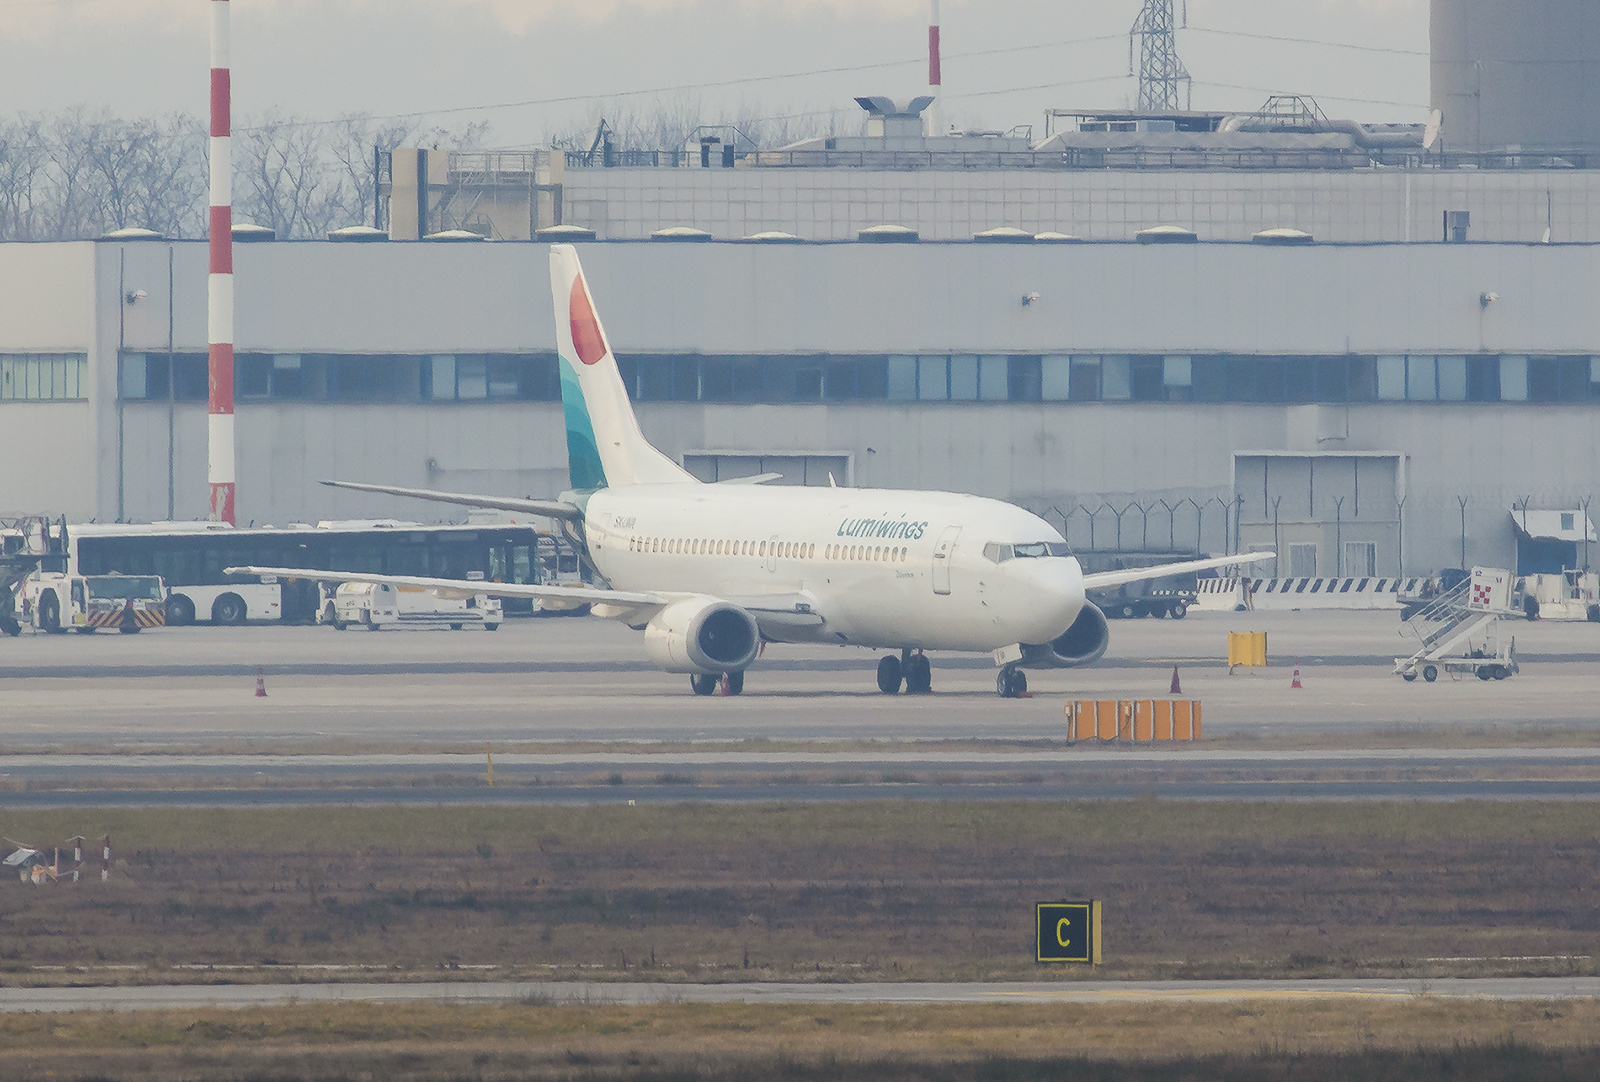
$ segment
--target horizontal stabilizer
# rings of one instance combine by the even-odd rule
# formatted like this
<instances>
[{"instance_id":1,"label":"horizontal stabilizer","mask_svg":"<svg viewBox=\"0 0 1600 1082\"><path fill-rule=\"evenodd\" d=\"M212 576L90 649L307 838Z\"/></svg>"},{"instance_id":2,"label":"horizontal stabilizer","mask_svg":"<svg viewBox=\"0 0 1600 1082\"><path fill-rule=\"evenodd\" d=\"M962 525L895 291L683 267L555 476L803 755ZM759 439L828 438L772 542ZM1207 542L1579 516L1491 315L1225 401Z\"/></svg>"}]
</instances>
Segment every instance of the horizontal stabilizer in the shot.
<instances>
[{"instance_id":1,"label":"horizontal stabilizer","mask_svg":"<svg viewBox=\"0 0 1600 1082\"><path fill-rule=\"evenodd\" d=\"M476 508L497 509L560 519L581 520L582 512L576 506L558 501L473 494L451 493L431 490L342 481L325 480L319 483L327 486L359 491L391 495Z\"/></svg>"},{"instance_id":2,"label":"horizontal stabilizer","mask_svg":"<svg viewBox=\"0 0 1600 1082\"><path fill-rule=\"evenodd\" d=\"M1257 552L1176 563L1085 574L1084 587L1088 590L1104 589L1128 583L1148 580L1173 575L1246 564L1275 558L1275 552Z\"/></svg>"}]
</instances>

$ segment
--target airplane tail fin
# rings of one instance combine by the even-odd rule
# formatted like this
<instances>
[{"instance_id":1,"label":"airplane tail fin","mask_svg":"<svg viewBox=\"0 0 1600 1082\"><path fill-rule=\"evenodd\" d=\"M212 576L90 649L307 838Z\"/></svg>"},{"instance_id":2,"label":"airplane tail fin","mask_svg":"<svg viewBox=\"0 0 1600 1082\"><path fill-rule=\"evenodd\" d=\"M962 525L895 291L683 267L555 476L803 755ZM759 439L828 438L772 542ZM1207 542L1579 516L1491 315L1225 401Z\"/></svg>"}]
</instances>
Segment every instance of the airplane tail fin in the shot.
<instances>
[{"instance_id":1,"label":"airplane tail fin","mask_svg":"<svg viewBox=\"0 0 1600 1082\"><path fill-rule=\"evenodd\" d=\"M586 283L576 249L570 245L551 245L550 264L563 409L566 423L570 482L574 490L647 484L692 482L696 479L646 441L640 429Z\"/></svg>"}]
</instances>

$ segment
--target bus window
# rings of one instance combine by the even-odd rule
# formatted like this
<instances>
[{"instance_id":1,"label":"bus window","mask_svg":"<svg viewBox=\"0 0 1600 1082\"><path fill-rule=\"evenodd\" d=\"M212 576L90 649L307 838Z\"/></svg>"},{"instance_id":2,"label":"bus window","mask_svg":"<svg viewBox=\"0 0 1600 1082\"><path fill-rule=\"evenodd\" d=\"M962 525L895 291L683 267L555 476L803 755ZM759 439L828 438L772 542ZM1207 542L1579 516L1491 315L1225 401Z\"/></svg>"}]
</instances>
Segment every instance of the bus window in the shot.
<instances>
[{"instance_id":1,"label":"bus window","mask_svg":"<svg viewBox=\"0 0 1600 1082\"><path fill-rule=\"evenodd\" d=\"M387 550L383 572L392 575L411 575L426 576L428 573L426 549L418 545L408 543L391 545Z\"/></svg>"},{"instance_id":2,"label":"bus window","mask_svg":"<svg viewBox=\"0 0 1600 1082\"><path fill-rule=\"evenodd\" d=\"M512 574L511 581L520 584L534 583L530 545L512 545Z\"/></svg>"}]
</instances>

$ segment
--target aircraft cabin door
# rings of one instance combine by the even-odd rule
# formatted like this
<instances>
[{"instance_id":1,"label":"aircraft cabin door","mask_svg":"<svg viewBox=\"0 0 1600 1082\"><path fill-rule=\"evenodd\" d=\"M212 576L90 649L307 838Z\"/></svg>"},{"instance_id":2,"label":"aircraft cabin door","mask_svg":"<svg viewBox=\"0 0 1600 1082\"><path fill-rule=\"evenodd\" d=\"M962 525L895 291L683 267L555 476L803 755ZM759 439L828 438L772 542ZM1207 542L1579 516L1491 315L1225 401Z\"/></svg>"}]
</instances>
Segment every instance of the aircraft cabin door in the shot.
<instances>
[{"instance_id":1,"label":"aircraft cabin door","mask_svg":"<svg viewBox=\"0 0 1600 1082\"><path fill-rule=\"evenodd\" d=\"M777 565L778 535L773 535L767 543L766 562L766 569L770 572L776 572Z\"/></svg>"},{"instance_id":2,"label":"aircraft cabin door","mask_svg":"<svg viewBox=\"0 0 1600 1082\"><path fill-rule=\"evenodd\" d=\"M932 573L933 589L934 594L947 595L951 594L951 565L957 537L961 531L961 526L949 526L940 535L933 554L933 569Z\"/></svg>"}]
</instances>

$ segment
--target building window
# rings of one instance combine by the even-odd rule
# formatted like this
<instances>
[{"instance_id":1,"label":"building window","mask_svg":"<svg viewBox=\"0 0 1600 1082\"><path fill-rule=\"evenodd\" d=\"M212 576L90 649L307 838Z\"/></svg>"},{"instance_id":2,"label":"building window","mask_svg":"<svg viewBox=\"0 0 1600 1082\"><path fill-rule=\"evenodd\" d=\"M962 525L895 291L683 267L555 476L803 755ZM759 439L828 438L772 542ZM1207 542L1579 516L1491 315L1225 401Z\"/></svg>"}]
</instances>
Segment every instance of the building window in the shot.
<instances>
[{"instance_id":1,"label":"building window","mask_svg":"<svg viewBox=\"0 0 1600 1082\"><path fill-rule=\"evenodd\" d=\"M946 356L919 356L917 360L917 399L925 401L949 400L950 388L948 374L950 359Z\"/></svg>"},{"instance_id":2,"label":"building window","mask_svg":"<svg viewBox=\"0 0 1600 1082\"><path fill-rule=\"evenodd\" d=\"M1433 401L1438 399L1437 368L1436 358L1432 356L1407 356L1406 361L1406 399L1413 401Z\"/></svg>"},{"instance_id":3,"label":"building window","mask_svg":"<svg viewBox=\"0 0 1600 1082\"><path fill-rule=\"evenodd\" d=\"M177 401L205 401L209 398L208 355L192 353L174 354L170 359L166 353L123 353L120 358L119 392L124 400L166 400L170 397Z\"/></svg>"},{"instance_id":4,"label":"building window","mask_svg":"<svg viewBox=\"0 0 1600 1082\"><path fill-rule=\"evenodd\" d=\"M1439 356L1437 362L1438 399L1442 401L1466 401L1468 387L1467 360L1466 356Z\"/></svg>"},{"instance_id":5,"label":"building window","mask_svg":"<svg viewBox=\"0 0 1600 1082\"><path fill-rule=\"evenodd\" d=\"M1068 355L1049 355L1041 357L1041 397L1043 401L1068 401L1071 396L1071 384L1072 358ZM1096 397L1098 393L1098 386L1096 381Z\"/></svg>"},{"instance_id":6,"label":"building window","mask_svg":"<svg viewBox=\"0 0 1600 1082\"><path fill-rule=\"evenodd\" d=\"M1377 382L1377 398L1381 401L1402 401L1406 399L1407 369L1405 356L1378 356L1376 360Z\"/></svg>"},{"instance_id":7,"label":"building window","mask_svg":"<svg viewBox=\"0 0 1600 1082\"><path fill-rule=\"evenodd\" d=\"M1035 356L1020 356L1008 358L1007 375L1007 397L1012 401L1035 402L1042 400L1042 358Z\"/></svg>"},{"instance_id":8,"label":"building window","mask_svg":"<svg viewBox=\"0 0 1600 1082\"><path fill-rule=\"evenodd\" d=\"M1501 381L1502 359L1498 357L1467 357L1467 396L1469 401L1478 402L1493 402L1501 400Z\"/></svg>"},{"instance_id":9,"label":"building window","mask_svg":"<svg viewBox=\"0 0 1600 1082\"><path fill-rule=\"evenodd\" d=\"M1100 358L1092 356L1072 356L1071 363L1069 390L1069 401L1100 401L1102 397L1102 367Z\"/></svg>"},{"instance_id":10,"label":"building window","mask_svg":"<svg viewBox=\"0 0 1600 1082\"><path fill-rule=\"evenodd\" d=\"M1189 401L1193 399L1193 361L1191 357L1169 355L1162 358L1162 381L1164 389L1164 397L1169 401Z\"/></svg>"},{"instance_id":11,"label":"building window","mask_svg":"<svg viewBox=\"0 0 1600 1082\"><path fill-rule=\"evenodd\" d=\"M1527 401L1529 397L1528 360L1527 356L1503 356L1500 360L1500 401Z\"/></svg>"}]
</instances>

